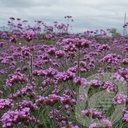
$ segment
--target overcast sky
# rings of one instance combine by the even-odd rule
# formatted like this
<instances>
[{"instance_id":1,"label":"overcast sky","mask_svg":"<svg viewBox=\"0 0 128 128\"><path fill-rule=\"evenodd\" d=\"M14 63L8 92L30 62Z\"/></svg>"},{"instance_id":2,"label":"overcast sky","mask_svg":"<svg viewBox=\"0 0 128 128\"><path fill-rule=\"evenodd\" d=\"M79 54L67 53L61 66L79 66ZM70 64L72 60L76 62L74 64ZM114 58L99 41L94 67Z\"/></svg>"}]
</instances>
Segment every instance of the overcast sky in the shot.
<instances>
[{"instance_id":1,"label":"overcast sky","mask_svg":"<svg viewBox=\"0 0 128 128\"><path fill-rule=\"evenodd\" d=\"M30 24L34 23L35 20L41 20L46 23L50 25L55 21L66 23L66 21L63 16L70 15L73 17L74 21L72 24L73 28L72 32L83 32L87 30L91 30L102 29L106 30L108 28L117 28L117 29L120 33L124 32L122 27L124 22L124 14L128 12L128 0L0 0L0 26L6 25L9 18L10 17L20 18L23 20L28 20Z\"/></svg>"}]
</instances>

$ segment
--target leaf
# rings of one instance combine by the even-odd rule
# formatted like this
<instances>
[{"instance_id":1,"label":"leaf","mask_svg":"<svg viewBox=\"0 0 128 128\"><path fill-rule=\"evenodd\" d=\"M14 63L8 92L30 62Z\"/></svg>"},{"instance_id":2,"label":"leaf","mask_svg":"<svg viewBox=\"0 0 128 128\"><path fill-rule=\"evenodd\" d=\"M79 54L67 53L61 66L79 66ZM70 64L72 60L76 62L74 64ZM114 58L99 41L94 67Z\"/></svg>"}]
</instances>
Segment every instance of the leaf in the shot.
<instances>
[{"instance_id":1,"label":"leaf","mask_svg":"<svg viewBox=\"0 0 128 128\"><path fill-rule=\"evenodd\" d=\"M113 113L111 117L109 117L111 122L113 123L111 124L114 124L118 122L123 116L123 113L121 108L117 108Z\"/></svg>"}]
</instances>

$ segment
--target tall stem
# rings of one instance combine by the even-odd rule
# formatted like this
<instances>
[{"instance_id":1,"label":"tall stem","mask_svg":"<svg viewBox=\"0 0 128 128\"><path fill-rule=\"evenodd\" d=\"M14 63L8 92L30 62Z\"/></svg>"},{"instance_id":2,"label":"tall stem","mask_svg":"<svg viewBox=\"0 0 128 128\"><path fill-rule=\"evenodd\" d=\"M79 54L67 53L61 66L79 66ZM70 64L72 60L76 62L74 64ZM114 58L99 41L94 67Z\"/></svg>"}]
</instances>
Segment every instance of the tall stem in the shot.
<instances>
[{"instance_id":1,"label":"tall stem","mask_svg":"<svg viewBox=\"0 0 128 128\"><path fill-rule=\"evenodd\" d=\"M32 85L33 72L32 74L33 70L33 54L31 57L31 62L30 67L31 65L30 70L30 82Z\"/></svg>"},{"instance_id":2,"label":"tall stem","mask_svg":"<svg viewBox=\"0 0 128 128\"><path fill-rule=\"evenodd\" d=\"M77 72L77 76L80 76L80 47L78 47L78 57L77 64L78 62L77 69L78 67Z\"/></svg>"}]
</instances>

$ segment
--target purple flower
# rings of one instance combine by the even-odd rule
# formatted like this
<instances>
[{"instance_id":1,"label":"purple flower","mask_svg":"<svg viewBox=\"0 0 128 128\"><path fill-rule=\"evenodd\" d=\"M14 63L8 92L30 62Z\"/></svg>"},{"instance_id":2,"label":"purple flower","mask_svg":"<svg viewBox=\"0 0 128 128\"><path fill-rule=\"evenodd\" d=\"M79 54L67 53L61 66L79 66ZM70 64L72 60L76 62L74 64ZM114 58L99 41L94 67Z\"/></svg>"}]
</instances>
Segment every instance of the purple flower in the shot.
<instances>
[{"instance_id":1,"label":"purple flower","mask_svg":"<svg viewBox=\"0 0 128 128\"><path fill-rule=\"evenodd\" d=\"M51 105L51 106L58 102L60 100L60 96L59 96L55 94L49 94L49 95L45 97L41 96L40 96L38 100L36 100L36 103L39 107L39 105L43 105L46 104L47 105Z\"/></svg>"},{"instance_id":2,"label":"purple flower","mask_svg":"<svg viewBox=\"0 0 128 128\"><path fill-rule=\"evenodd\" d=\"M60 50L58 51L56 51L55 54L57 58L61 58L64 57L65 53L64 51Z\"/></svg>"},{"instance_id":3,"label":"purple flower","mask_svg":"<svg viewBox=\"0 0 128 128\"><path fill-rule=\"evenodd\" d=\"M100 62L105 63L113 64L118 65L120 61L121 57L120 55L114 54L110 54L106 55L105 57L102 57L104 58L100 60Z\"/></svg>"},{"instance_id":4,"label":"purple flower","mask_svg":"<svg viewBox=\"0 0 128 128\"><path fill-rule=\"evenodd\" d=\"M124 64L128 64L128 58L124 58L126 59L123 59L122 63Z\"/></svg>"},{"instance_id":5,"label":"purple flower","mask_svg":"<svg viewBox=\"0 0 128 128\"><path fill-rule=\"evenodd\" d=\"M103 83L104 82L99 81L95 79L93 80L92 80L88 83L92 86L97 87L101 87Z\"/></svg>"},{"instance_id":6,"label":"purple flower","mask_svg":"<svg viewBox=\"0 0 128 128\"><path fill-rule=\"evenodd\" d=\"M85 78L75 77L74 79L74 83L77 85L81 86L82 84L82 86L86 85L87 82Z\"/></svg>"},{"instance_id":7,"label":"purple flower","mask_svg":"<svg viewBox=\"0 0 128 128\"><path fill-rule=\"evenodd\" d=\"M128 111L126 110L124 110L124 115L122 119L123 121L128 123Z\"/></svg>"},{"instance_id":8,"label":"purple flower","mask_svg":"<svg viewBox=\"0 0 128 128\"><path fill-rule=\"evenodd\" d=\"M108 82L105 82L103 87L102 87L106 92L110 93L112 91L116 91L116 87L112 82L106 81Z\"/></svg>"},{"instance_id":9,"label":"purple flower","mask_svg":"<svg viewBox=\"0 0 128 128\"><path fill-rule=\"evenodd\" d=\"M10 17L10 20L15 20L15 18L14 17Z\"/></svg>"},{"instance_id":10,"label":"purple flower","mask_svg":"<svg viewBox=\"0 0 128 128\"><path fill-rule=\"evenodd\" d=\"M33 110L37 110L37 108L38 108L36 104L35 105L32 101L24 100L20 103L17 103L19 109L20 108L21 109L26 108L30 108L30 110L35 111Z\"/></svg>"},{"instance_id":11,"label":"purple flower","mask_svg":"<svg viewBox=\"0 0 128 128\"><path fill-rule=\"evenodd\" d=\"M33 55L30 53L30 47L24 46L22 47L21 48L21 56L23 56L25 58L29 58Z\"/></svg>"},{"instance_id":12,"label":"purple flower","mask_svg":"<svg viewBox=\"0 0 128 128\"><path fill-rule=\"evenodd\" d=\"M12 35L10 38L10 42L12 42L16 43L17 42L17 38L16 35Z\"/></svg>"},{"instance_id":13,"label":"purple flower","mask_svg":"<svg viewBox=\"0 0 128 128\"><path fill-rule=\"evenodd\" d=\"M81 113L82 114L81 117L84 118L86 116L90 117L90 116L94 119L102 119L103 118L102 113L102 112L97 111L99 110L85 109L87 110L82 110Z\"/></svg>"},{"instance_id":14,"label":"purple flower","mask_svg":"<svg viewBox=\"0 0 128 128\"><path fill-rule=\"evenodd\" d=\"M88 127L91 128L112 128L112 124L109 120L104 118L104 119L101 120L97 123L93 123Z\"/></svg>"},{"instance_id":15,"label":"purple flower","mask_svg":"<svg viewBox=\"0 0 128 128\"><path fill-rule=\"evenodd\" d=\"M60 100L63 104L67 104L71 105L77 102L76 101L76 100L71 98L71 96L64 94L63 94L60 99Z\"/></svg>"},{"instance_id":16,"label":"purple flower","mask_svg":"<svg viewBox=\"0 0 128 128\"><path fill-rule=\"evenodd\" d=\"M96 123L92 123L89 127L90 128L97 128L97 124Z\"/></svg>"},{"instance_id":17,"label":"purple flower","mask_svg":"<svg viewBox=\"0 0 128 128\"><path fill-rule=\"evenodd\" d=\"M24 83L28 82L28 77L27 79L26 75L22 74L19 72L15 72L14 74L10 74L8 79L6 81L6 87L12 86L14 83Z\"/></svg>"},{"instance_id":18,"label":"purple flower","mask_svg":"<svg viewBox=\"0 0 128 128\"><path fill-rule=\"evenodd\" d=\"M13 105L12 100L8 99L0 99L0 111L6 108L11 108Z\"/></svg>"},{"instance_id":19,"label":"purple flower","mask_svg":"<svg viewBox=\"0 0 128 128\"><path fill-rule=\"evenodd\" d=\"M1 119L2 125L3 123L3 128L11 127L15 126L13 125L17 123L18 124L20 122L25 123L28 119L29 121L30 109L31 108L24 108L20 110L17 109L13 111L9 110L11 111L8 111L2 115Z\"/></svg>"},{"instance_id":20,"label":"purple flower","mask_svg":"<svg viewBox=\"0 0 128 128\"><path fill-rule=\"evenodd\" d=\"M121 93L120 93L116 95L113 99L114 104L117 105L126 103L127 97L125 94Z\"/></svg>"},{"instance_id":21,"label":"purple flower","mask_svg":"<svg viewBox=\"0 0 128 128\"><path fill-rule=\"evenodd\" d=\"M35 33L33 32L29 32L25 31L27 32L23 32L23 36L29 43L35 35Z\"/></svg>"}]
</instances>

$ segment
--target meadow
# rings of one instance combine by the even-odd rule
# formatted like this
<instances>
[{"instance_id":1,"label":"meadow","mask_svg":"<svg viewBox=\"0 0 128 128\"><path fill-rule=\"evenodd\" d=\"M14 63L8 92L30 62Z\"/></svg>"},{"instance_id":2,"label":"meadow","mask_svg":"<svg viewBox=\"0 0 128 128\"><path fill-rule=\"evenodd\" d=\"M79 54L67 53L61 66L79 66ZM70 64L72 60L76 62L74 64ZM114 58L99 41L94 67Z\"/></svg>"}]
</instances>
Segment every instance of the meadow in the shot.
<instances>
[{"instance_id":1,"label":"meadow","mask_svg":"<svg viewBox=\"0 0 128 128\"><path fill-rule=\"evenodd\" d=\"M28 25L28 21L18 18L10 17L7 26L9 28L3 27L3 31L0 32L0 128L128 128L128 98L127 94L128 88L128 39L123 35L113 36L109 33L109 29L105 31L106 30L85 31L84 33L70 34L68 32L72 18L71 16L66 16L67 24L55 22L53 26L49 26L41 21L35 21L35 26Z\"/></svg>"}]
</instances>

